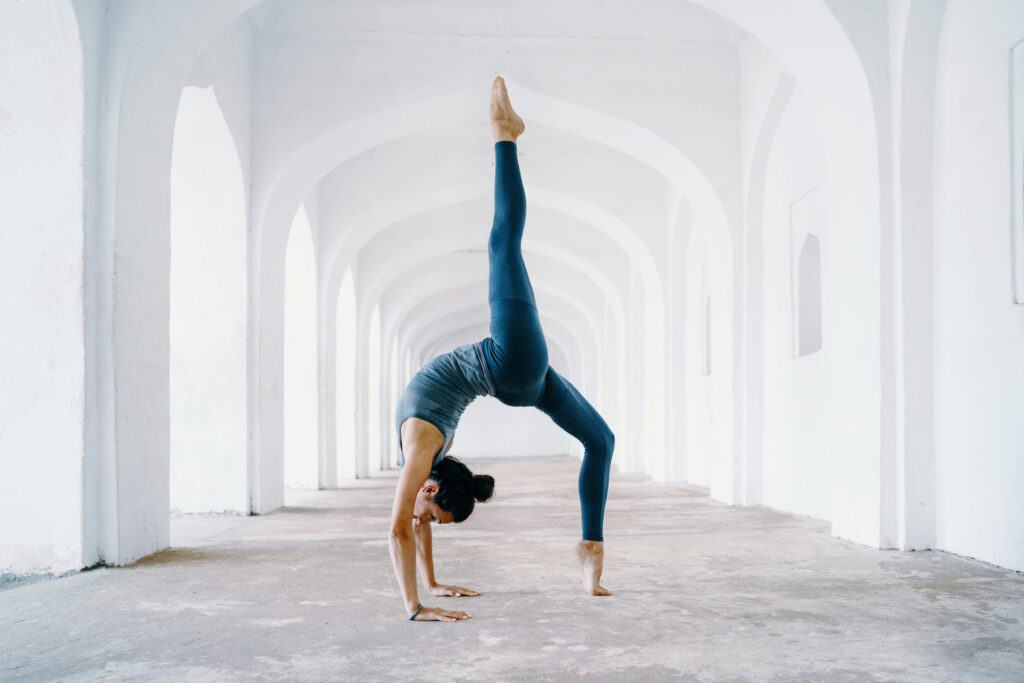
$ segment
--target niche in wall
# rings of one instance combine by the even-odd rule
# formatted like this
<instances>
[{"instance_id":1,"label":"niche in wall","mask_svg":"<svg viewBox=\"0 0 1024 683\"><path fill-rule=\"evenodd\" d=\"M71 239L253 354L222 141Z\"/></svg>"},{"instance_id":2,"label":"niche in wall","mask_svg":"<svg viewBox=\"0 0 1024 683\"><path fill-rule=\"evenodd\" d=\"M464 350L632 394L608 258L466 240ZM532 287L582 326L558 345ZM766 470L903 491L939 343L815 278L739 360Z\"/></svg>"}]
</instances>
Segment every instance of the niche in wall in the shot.
<instances>
[{"instance_id":1,"label":"niche in wall","mask_svg":"<svg viewBox=\"0 0 1024 683\"><path fill-rule=\"evenodd\" d=\"M700 358L702 375L707 376L711 374L712 364L712 328L711 305L711 296L708 269L705 265L701 270L701 307L700 330Z\"/></svg>"},{"instance_id":2,"label":"niche in wall","mask_svg":"<svg viewBox=\"0 0 1024 683\"><path fill-rule=\"evenodd\" d=\"M796 349L799 356L811 354L821 349L822 345L821 312L821 259L820 242L814 234L808 233L799 252L797 264L797 330Z\"/></svg>"},{"instance_id":3,"label":"niche in wall","mask_svg":"<svg viewBox=\"0 0 1024 683\"><path fill-rule=\"evenodd\" d=\"M1017 304L1024 304L1024 39L1011 48L1010 57L1010 98L1011 174L1012 219L1011 224L1011 260L1013 295L1013 301Z\"/></svg>"},{"instance_id":4,"label":"niche in wall","mask_svg":"<svg viewBox=\"0 0 1024 683\"><path fill-rule=\"evenodd\" d=\"M821 350L823 343L822 318L822 255L821 242L816 232L816 226L823 224L827 217L819 188L813 188L790 205L792 330L794 357L810 355Z\"/></svg>"}]
</instances>

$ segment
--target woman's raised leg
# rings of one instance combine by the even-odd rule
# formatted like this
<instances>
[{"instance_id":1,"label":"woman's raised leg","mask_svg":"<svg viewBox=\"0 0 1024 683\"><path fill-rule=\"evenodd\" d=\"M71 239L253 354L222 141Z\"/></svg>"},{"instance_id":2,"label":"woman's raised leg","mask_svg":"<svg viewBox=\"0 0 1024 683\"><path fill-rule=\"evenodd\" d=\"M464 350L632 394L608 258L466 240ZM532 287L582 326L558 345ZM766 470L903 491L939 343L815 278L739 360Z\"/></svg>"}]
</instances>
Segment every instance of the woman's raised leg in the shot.
<instances>
[{"instance_id":1,"label":"woman's raised leg","mask_svg":"<svg viewBox=\"0 0 1024 683\"><path fill-rule=\"evenodd\" d=\"M526 213L526 198L518 160L517 142L501 140L494 143L495 159L494 215L488 243L489 264L488 303L504 300L517 300L536 306L532 285L523 259L521 243L525 227Z\"/></svg>"},{"instance_id":2,"label":"woman's raised leg","mask_svg":"<svg viewBox=\"0 0 1024 683\"><path fill-rule=\"evenodd\" d=\"M488 299L491 314L490 327L490 341L484 343L484 352L500 399L514 405L529 405L537 399L548 363L547 347L537 310L534 293L523 257L521 244L526 220L526 196L519 165L516 138L524 129L522 122L512 109L503 79L499 77L494 80L491 108L491 121L495 136L495 176L494 217L488 243L489 268Z\"/></svg>"}]
</instances>

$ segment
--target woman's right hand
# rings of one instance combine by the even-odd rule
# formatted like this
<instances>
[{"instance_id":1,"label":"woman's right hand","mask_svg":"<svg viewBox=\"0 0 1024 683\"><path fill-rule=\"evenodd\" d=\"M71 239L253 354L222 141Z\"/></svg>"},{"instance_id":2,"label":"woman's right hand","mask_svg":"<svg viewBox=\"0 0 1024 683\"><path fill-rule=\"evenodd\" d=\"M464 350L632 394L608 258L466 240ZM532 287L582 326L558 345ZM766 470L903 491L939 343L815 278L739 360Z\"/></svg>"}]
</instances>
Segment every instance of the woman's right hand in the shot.
<instances>
[{"instance_id":1,"label":"woman's right hand","mask_svg":"<svg viewBox=\"0 0 1024 683\"><path fill-rule=\"evenodd\" d=\"M471 617L465 612L425 607L418 612L413 621L444 621L446 622L464 620Z\"/></svg>"}]
</instances>

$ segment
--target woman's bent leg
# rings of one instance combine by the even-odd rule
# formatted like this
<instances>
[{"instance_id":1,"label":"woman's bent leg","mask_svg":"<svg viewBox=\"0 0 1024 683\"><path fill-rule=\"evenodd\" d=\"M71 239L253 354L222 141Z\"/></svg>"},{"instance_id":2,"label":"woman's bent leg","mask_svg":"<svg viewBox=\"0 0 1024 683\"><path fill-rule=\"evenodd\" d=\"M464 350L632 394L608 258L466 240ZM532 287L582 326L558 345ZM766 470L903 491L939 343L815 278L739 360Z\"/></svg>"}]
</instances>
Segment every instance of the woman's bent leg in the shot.
<instances>
[{"instance_id":1,"label":"woman's bent leg","mask_svg":"<svg viewBox=\"0 0 1024 683\"><path fill-rule=\"evenodd\" d=\"M603 418L573 385L549 367L545 380L545 388L536 407L547 414L557 425L580 441L585 449L578 481L578 489L581 507L583 541L603 542L603 520L609 480L611 461L614 449L614 434Z\"/></svg>"}]
</instances>

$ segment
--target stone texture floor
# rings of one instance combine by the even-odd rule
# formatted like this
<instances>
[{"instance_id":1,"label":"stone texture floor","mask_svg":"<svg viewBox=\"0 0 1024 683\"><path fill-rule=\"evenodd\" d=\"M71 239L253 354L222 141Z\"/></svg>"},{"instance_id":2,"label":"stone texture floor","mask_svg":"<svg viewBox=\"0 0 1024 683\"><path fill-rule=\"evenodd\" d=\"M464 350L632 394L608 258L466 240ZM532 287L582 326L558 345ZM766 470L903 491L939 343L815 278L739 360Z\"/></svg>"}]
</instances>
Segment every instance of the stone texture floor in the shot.
<instances>
[{"instance_id":1,"label":"stone texture floor","mask_svg":"<svg viewBox=\"0 0 1024 683\"><path fill-rule=\"evenodd\" d=\"M829 537L826 523L761 509L729 508L686 486L652 484L639 477L614 476L606 517L608 599L584 597L570 551L577 535L576 462L561 458L474 463L474 468L496 475L499 494L464 524L434 529L439 578L484 590L481 598L432 600L468 610L474 619L455 624L406 622L384 540L394 480L375 480L344 491L295 493L288 509L263 517L187 517L173 520L173 548L126 569L101 569L0 590L0 680L401 680L769 680L1024 680L1024 575L940 552L906 553L873 550Z\"/></svg>"}]
</instances>

